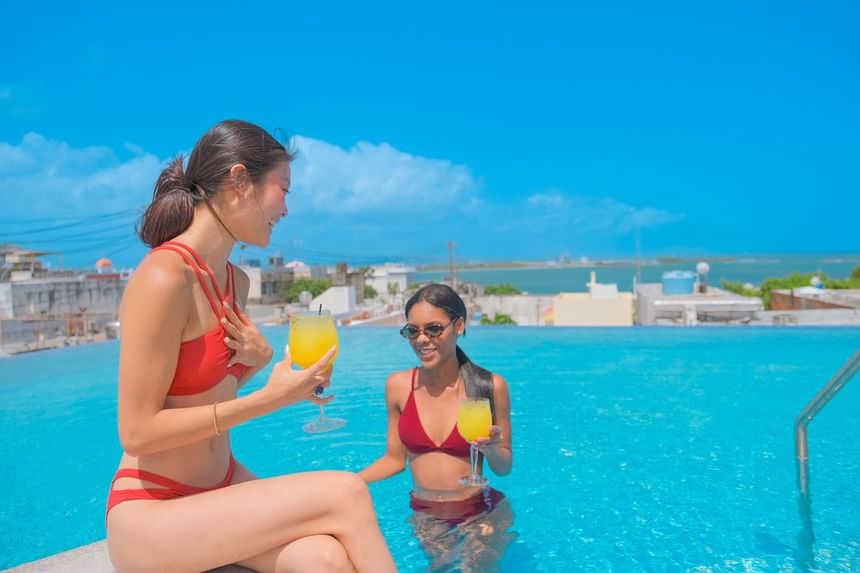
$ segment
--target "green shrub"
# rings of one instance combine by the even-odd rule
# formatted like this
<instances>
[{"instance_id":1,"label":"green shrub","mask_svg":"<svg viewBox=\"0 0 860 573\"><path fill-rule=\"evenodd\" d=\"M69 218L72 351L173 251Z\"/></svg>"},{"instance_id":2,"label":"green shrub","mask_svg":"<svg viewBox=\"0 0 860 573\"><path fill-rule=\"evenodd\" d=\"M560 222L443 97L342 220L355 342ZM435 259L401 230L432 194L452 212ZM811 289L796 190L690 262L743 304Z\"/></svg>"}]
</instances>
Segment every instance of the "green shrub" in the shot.
<instances>
[{"instance_id":1,"label":"green shrub","mask_svg":"<svg viewBox=\"0 0 860 573\"><path fill-rule=\"evenodd\" d=\"M491 320L487 315L482 315L480 322L481 325L515 325L517 324L510 315L505 314L501 313L497 313Z\"/></svg>"},{"instance_id":2,"label":"green shrub","mask_svg":"<svg viewBox=\"0 0 860 573\"><path fill-rule=\"evenodd\" d=\"M851 277L844 279L833 279L825 278L822 282L827 289L860 289L860 277L851 276Z\"/></svg>"},{"instance_id":3,"label":"green shrub","mask_svg":"<svg viewBox=\"0 0 860 573\"><path fill-rule=\"evenodd\" d=\"M769 278L763 281L758 289L745 289L741 283L722 279L721 284L722 288L728 291L747 296L758 296L762 298L765 309L771 310L771 290L787 290L810 286L813 277L818 275L823 286L829 289L860 289L860 276L855 276L855 273L860 274L860 265L852 271L850 278L843 279L832 279L821 273L792 273L786 277L774 278Z\"/></svg>"},{"instance_id":4,"label":"green shrub","mask_svg":"<svg viewBox=\"0 0 860 573\"><path fill-rule=\"evenodd\" d=\"M288 303L299 302L299 295L304 291L308 291L314 297L320 295L331 287L331 281L323 279L300 278L285 285L284 294Z\"/></svg>"},{"instance_id":5,"label":"green shrub","mask_svg":"<svg viewBox=\"0 0 860 573\"><path fill-rule=\"evenodd\" d=\"M510 284L502 284L500 285L489 285L484 288L484 295L518 295L522 292L514 286Z\"/></svg>"},{"instance_id":6,"label":"green shrub","mask_svg":"<svg viewBox=\"0 0 860 573\"><path fill-rule=\"evenodd\" d=\"M740 295L752 297L761 297L761 290L756 288L750 289L745 288L743 283L735 281L730 281L723 279L721 281L721 286L723 289Z\"/></svg>"}]
</instances>

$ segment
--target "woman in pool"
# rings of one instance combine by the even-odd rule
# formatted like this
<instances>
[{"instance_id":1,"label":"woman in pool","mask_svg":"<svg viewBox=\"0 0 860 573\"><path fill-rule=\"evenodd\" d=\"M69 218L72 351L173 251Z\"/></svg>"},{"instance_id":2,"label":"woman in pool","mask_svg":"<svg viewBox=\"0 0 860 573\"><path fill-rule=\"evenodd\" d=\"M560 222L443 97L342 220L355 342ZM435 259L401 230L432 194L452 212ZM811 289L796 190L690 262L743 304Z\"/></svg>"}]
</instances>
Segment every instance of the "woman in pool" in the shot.
<instances>
[{"instance_id":1,"label":"woman in pool","mask_svg":"<svg viewBox=\"0 0 860 573\"><path fill-rule=\"evenodd\" d=\"M196 145L185 168L179 156L162 171L139 229L142 240L153 248L130 279L120 310L123 329L120 354L118 424L124 454L110 490L106 520L110 557L117 571L202 571L234 562L262 572L311 571L395 571L394 564L378 525L367 486L360 478L349 472L314 472L259 479L233 457L229 437L230 428L300 401L327 402L313 395L315 387L329 385L331 351L315 365L302 371L292 369L289 355L275 365L265 387L237 398L237 389L268 364L273 352L256 327L242 313L250 283L246 275L227 261L236 241L262 246L268 245L274 225L287 214L285 200L290 184L291 153L260 127L241 121L224 121L211 128Z\"/></svg>"},{"instance_id":2,"label":"woman in pool","mask_svg":"<svg viewBox=\"0 0 860 573\"><path fill-rule=\"evenodd\" d=\"M430 284L417 291L408 301L405 308L407 323L400 332L409 342L421 363L420 367L392 373L386 382L387 442L385 454L359 473L368 483L384 479L404 470L408 462L414 484L410 504L414 512L411 520L417 535L433 561L433 568L449 565L486 570L493 566L512 536L506 530L512 522L510 506L502 493L492 488L464 487L458 481L470 473L470 444L457 431L459 402L467 398L488 398L491 404L493 424L487 428L488 437L477 439L479 474L485 459L496 474L507 475L512 467L510 400L506 380L472 363L456 342L464 334L467 315L464 302L454 290L444 284Z\"/></svg>"}]
</instances>

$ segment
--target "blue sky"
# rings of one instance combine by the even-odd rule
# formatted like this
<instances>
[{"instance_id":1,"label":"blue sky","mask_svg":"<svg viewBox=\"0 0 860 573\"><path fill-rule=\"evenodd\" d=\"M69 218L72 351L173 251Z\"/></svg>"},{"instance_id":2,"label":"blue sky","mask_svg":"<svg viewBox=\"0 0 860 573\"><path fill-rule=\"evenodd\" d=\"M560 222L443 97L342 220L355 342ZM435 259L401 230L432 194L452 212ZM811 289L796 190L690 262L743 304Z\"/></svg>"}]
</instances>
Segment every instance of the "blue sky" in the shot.
<instances>
[{"instance_id":1,"label":"blue sky","mask_svg":"<svg viewBox=\"0 0 860 573\"><path fill-rule=\"evenodd\" d=\"M132 266L145 252L132 235L135 215L148 201L160 166L175 153L187 151L208 127L224 118L243 118L292 135L299 150L288 217L275 231L272 249L311 262L447 259L446 242L456 241L458 256L479 259L632 256L638 227L645 255L860 251L860 25L860 5L852 2L719 2L506 3L502 2L248 3L241 8L213 3L67 3L26 5L19 1L6 8L0 27L0 241L64 252L64 264L89 265L99 256L110 255L119 266Z\"/></svg>"}]
</instances>

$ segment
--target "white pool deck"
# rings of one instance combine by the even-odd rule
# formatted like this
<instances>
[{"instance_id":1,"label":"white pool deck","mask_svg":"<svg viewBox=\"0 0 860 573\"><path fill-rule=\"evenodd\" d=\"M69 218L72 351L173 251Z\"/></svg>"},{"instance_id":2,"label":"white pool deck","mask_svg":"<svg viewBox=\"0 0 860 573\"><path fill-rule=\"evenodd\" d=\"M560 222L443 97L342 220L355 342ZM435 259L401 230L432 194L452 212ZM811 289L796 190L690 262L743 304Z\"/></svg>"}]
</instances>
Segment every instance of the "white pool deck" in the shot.
<instances>
[{"instance_id":1,"label":"white pool deck","mask_svg":"<svg viewBox=\"0 0 860 573\"><path fill-rule=\"evenodd\" d=\"M105 540L91 544L2 571L1 573L115 573L109 559ZM212 570L207 573L254 573L249 569L234 565L229 565Z\"/></svg>"}]
</instances>

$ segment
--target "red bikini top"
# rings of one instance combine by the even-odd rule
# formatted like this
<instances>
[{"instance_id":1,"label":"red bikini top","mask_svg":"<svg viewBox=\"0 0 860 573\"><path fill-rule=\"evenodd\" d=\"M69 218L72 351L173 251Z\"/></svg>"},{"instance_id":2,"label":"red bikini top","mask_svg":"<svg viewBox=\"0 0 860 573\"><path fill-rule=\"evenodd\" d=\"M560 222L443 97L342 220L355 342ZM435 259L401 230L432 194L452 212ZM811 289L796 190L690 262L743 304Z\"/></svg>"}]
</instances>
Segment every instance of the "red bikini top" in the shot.
<instances>
[{"instance_id":1,"label":"red bikini top","mask_svg":"<svg viewBox=\"0 0 860 573\"><path fill-rule=\"evenodd\" d=\"M239 379L249 367L238 363L228 368L227 365L233 353L224 342L226 332L220 322L224 313L220 301L235 305L236 296L232 265L227 262L227 282L225 290L226 296L222 296L212 271L189 246L173 241L162 244L150 251L169 250L179 254L190 267L194 270L216 316L219 320L218 325L210 331L197 338L181 343L175 373L168 392L171 396L196 394L204 392L219 384L228 375L232 375ZM206 271L216 296L213 296L201 271Z\"/></svg>"},{"instance_id":2,"label":"red bikini top","mask_svg":"<svg viewBox=\"0 0 860 573\"><path fill-rule=\"evenodd\" d=\"M400 440L409 452L416 454L421 454L434 451L440 451L458 457L470 457L470 445L460 434L455 424L449 435L442 444L437 446L426 433L420 420L414 396L414 391L418 368L414 368L412 375L410 393L398 423L398 429Z\"/></svg>"}]
</instances>

